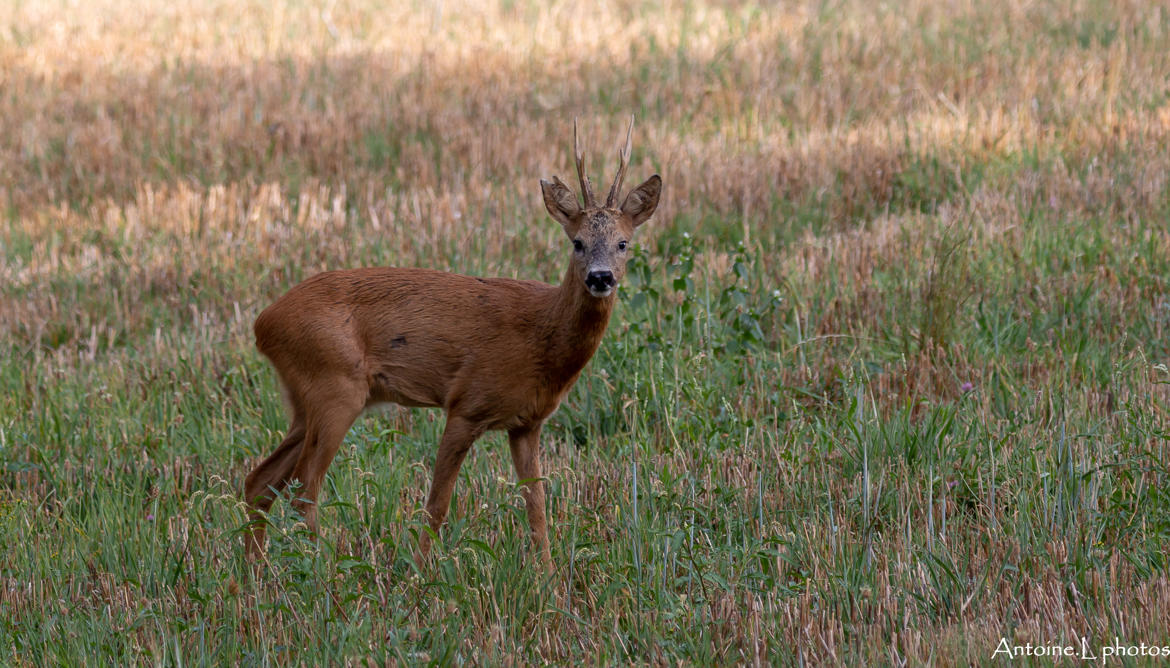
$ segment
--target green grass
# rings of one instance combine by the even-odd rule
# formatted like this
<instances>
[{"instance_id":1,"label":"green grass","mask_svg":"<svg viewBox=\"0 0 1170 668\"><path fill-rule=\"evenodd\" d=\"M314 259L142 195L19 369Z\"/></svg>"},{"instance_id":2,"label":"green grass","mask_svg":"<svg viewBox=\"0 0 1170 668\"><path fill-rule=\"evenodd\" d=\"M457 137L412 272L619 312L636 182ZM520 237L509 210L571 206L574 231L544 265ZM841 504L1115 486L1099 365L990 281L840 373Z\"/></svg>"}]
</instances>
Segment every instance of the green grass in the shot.
<instances>
[{"instance_id":1,"label":"green grass","mask_svg":"<svg viewBox=\"0 0 1170 668\"><path fill-rule=\"evenodd\" d=\"M461 474L457 503L434 571L417 573L408 558L422 524L417 515L441 421L434 412L413 411L365 417L348 437L329 477L320 543L310 542L283 506L277 507L268 569L253 580L238 553L244 518L237 491L248 460L274 447L285 424L272 374L236 331L229 341L190 340L191 315L147 300L148 322L168 332L156 354L119 341L65 372L61 360L87 351L20 347L12 340L3 367L3 499L5 646L19 662L77 664L101 656L151 663L342 662L366 655L407 662L584 660L599 663L680 659L701 663L793 661L792 649L775 640L801 601L842 625L837 660L882 660L862 639L911 627L964 626L983 616L1006 615L991 631L1012 638L1035 587L1055 596L1091 638L1111 638L1123 623L1134 640L1164 641L1164 627L1133 617L1114 600L1119 563L1130 578L1155 580L1165 571L1170 512L1163 403L1138 333L1160 330L1158 311L1120 308L1088 270L1119 266L1092 223L1075 227L1037 222L1011 272L990 248L972 253L982 269L981 298L955 305L951 352L931 353L929 373L901 341L876 331L838 340L797 333L801 321L814 323L832 285L771 297L765 246L740 251L740 269L717 281L688 273L687 258L710 249L693 237L640 250L609 340L546 432L556 575L544 577L528 552L525 523L499 435L483 439ZM884 385L925 373L937 391L893 405L878 395ZM1168 260L1135 244L1126 255L1151 282ZM951 638L945 655L984 661L982 642ZM874 278L880 292L897 293L903 270ZM1050 294L1013 288L1026 275ZM751 312L756 327L739 328L737 316ZM222 298L195 290L195 303ZM829 369L807 359L833 359Z\"/></svg>"}]
</instances>

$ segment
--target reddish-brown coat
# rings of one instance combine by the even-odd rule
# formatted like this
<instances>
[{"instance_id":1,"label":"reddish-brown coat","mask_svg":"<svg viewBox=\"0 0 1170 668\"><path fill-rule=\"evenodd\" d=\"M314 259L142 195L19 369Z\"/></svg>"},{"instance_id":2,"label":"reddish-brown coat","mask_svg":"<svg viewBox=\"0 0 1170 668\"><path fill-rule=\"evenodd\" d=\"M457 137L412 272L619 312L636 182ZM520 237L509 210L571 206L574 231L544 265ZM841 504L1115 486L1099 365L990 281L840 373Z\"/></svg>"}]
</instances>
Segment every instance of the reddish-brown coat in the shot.
<instances>
[{"instance_id":1,"label":"reddish-brown coat","mask_svg":"<svg viewBox=\"0 0 1170 668\"><path fill-rule=\"evenodd\" d=\"M568 273L562 286L503 278L477 278L425 269L395 268L368 268L321 273L299 284L262 312L255 324L257 348L272 361L291 396L314 396L318 385L339 373L368 388L362 407L388 402L417 407L440 407L485 425L488 430L505 430L541 422L554 410L599 346L616 297L594 298Z\"/></svg>"},{"instance_id":2,"label":"reddish-brown coat","mask_svg":"<svg viewBox=\"0 0 1170 668\"><path fill-rule=\"evenodd\" d=\"M432 529L437 532L446 516L460 464L475 440L487 430L506 430L535 542L547 567L551 567L539 454L539 432L600 345L613 307L616 287L625 272L627 239L656 209L662 183L657 174L630 192L619 209L615 204L629 153L629 133L611 196L599 207L587 189L584 209L560 179L541 183L547 210L562 225L575 247L561 285L500 278L477 278L425 269L371 268L321 273L299 284L262 312L254 325L257 346L278 371L291 407L292 419L287 438L247 476L244 493L255 519L247 550L254 557L262 552L265 536L263 514L291 480L301 481L294 503L314 532L317 528L316 504L325 474L351 424L367 406L383 402L443 408L448 418L436 457L433 482L426 505ZM429 536L424 534L419 547L421 557L429 551Z\"/></svg>"}]
</instances>

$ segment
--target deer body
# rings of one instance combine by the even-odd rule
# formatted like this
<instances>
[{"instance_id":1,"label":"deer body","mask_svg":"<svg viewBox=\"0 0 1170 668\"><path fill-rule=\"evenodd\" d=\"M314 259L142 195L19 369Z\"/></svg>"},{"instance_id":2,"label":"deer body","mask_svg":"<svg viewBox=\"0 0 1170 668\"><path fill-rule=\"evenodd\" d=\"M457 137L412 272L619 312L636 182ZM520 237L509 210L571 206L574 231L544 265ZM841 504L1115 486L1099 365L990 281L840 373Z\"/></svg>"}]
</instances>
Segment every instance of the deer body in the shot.
<instances>
[{"instance_id":1,"label":"deer body","mask_svg":"<svg viewBox=\"0 0 1170 668\"><path fill-rule=\"evenodd\" d=\"M247 476L244 493L255 519L247 551L254 557L263 551L265 532L262 514L292 479L302 483L294 503L311 530L317 531L316 502L327 470L352 423L367 406L387 402L416 407L440 407L448 414L426 506L432 529L437 532L446 517L460 465L475 440L487 430L506 430L534 540L546 566L551 568L539 455L539 432L600 345L614 305L616 285L624 273L626 244L634 228L650 217L657 205L662 181L656 175L631 192L619 209L615 202L629 154L629 135L606 207L596 205L577 150L578 169L586 206L557 178L541 183L547 210L564 228L575 246L564 279L558 287L535 281L471 277L425 269L373 268L326 272L300 283L262 312L255 324L257 346L277 370L289 400L293 419L286 439ZM422 535L420 557L429 552L429 535Z\"/></svg>"},{"instance_id":2,"label":"deer body","mask_svg":"<svg viewBox=\"0 0 1170 668\"><path fill-rule=\"evenodd\" d=\"M493 431L540 423L552 413L601 342L615 299L583 297L584 287L571 284L557 287L535 281L470 277L425 269L371 268L320 273L295 287L262 313L255 323L257 346L281 372L283 384L294 395L308 395L323 377L318 369L304 369L306 359L333 370L349 370L348 380L365 387L364 407L386 402L415 407L441 407L473 419Z\"/></svg>"}]
</instances>

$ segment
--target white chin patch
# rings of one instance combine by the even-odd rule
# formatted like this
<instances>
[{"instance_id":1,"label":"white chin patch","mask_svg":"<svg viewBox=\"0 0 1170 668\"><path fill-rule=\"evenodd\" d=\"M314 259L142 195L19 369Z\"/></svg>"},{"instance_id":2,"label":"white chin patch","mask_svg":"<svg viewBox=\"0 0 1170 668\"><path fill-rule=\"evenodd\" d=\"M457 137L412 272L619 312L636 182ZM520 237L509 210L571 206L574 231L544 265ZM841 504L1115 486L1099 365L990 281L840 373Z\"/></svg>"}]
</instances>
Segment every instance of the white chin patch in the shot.
<instances>
[{"instance_id":1,"label":"white chin patch","mask_svg":"<svg viewBox=\"0 0 1170 668\"><path fill-rule=\"evenodd\" d=\"M610 288L600 291L589 288L589 291L591 295L597 298L603 298L608 296L613 293L614 289Z\"/></svg>"}]
</instances>

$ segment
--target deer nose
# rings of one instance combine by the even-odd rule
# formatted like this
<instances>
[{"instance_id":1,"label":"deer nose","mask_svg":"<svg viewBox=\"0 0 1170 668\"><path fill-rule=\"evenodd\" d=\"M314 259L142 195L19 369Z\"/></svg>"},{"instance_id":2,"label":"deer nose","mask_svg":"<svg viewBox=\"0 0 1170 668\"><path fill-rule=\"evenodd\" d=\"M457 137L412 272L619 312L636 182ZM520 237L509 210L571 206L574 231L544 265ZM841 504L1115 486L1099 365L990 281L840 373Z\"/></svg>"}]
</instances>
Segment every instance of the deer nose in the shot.
<instances>
[{"instance_id":1,"label":"deer nose","mask_svg":"<svg viewBox=\"0 0 1170 668\"><path fill-rule=\"evenodd\" d=\"M589 272L586 279L586 286L591 289L600 291L612 288L616 282L613 273L608 270L595 270Z\"/></svg>"}]
</instances>

